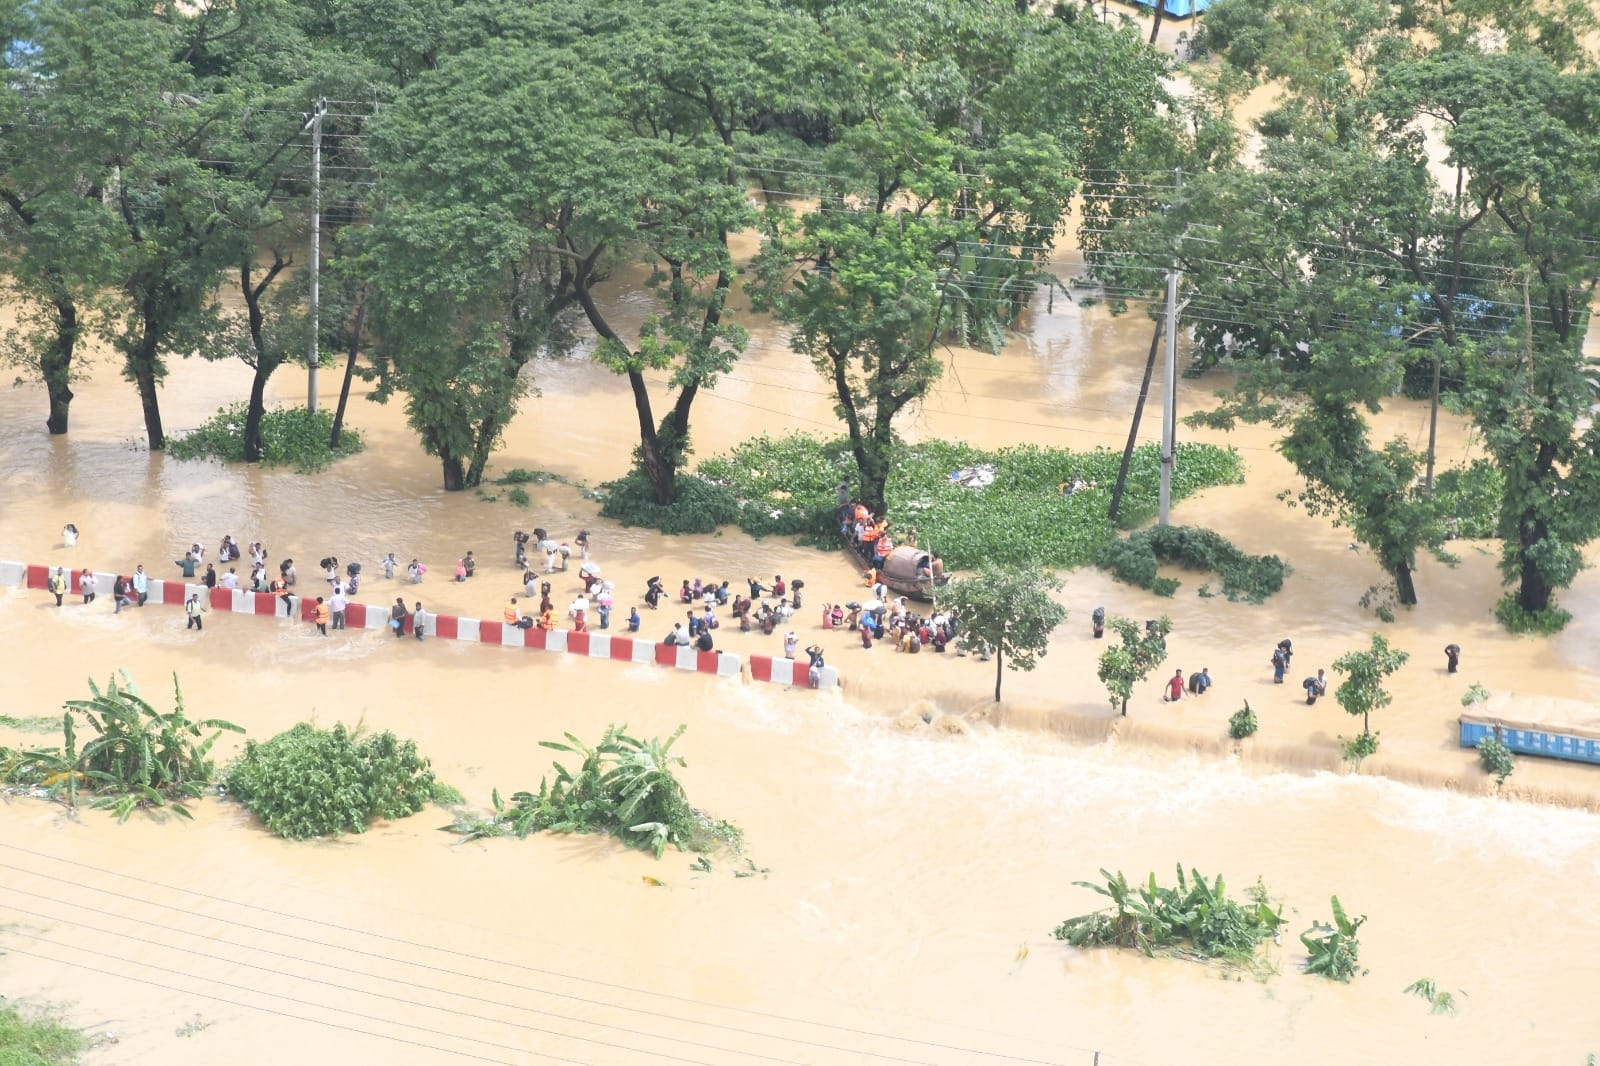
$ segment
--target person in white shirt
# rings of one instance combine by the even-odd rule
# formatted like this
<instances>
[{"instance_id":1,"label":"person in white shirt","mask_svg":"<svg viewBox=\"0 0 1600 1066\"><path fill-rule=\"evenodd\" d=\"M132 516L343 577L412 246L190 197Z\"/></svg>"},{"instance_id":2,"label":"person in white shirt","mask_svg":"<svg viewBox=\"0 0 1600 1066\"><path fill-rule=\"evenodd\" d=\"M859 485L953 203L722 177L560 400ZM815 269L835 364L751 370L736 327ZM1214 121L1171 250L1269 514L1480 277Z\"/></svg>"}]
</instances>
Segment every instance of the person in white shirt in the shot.
<instances>
[{"instance_id":1,"label":"person in white shirt","mask_svg":"<svg viewBox=\"0 0 1600 1066\"><path fill-rule=\"evenodd\" d=\"M229 571L221 576L220 583L221 587L231 590L238 588L239 582L236 568L230 567Z\"/></svg>"},{"instance_id":2,"label":"person in white shirt","mask_svg":"<svg viewBox=\"0 0 1600 1066\"><path fill-rule=\"evenodd\" d=\"M337 585L328 601L331 616L332 628L336 630L342 630L346 628L346 613L349 602L343 590L342 585Z\"/></svg>"}]
</instances>

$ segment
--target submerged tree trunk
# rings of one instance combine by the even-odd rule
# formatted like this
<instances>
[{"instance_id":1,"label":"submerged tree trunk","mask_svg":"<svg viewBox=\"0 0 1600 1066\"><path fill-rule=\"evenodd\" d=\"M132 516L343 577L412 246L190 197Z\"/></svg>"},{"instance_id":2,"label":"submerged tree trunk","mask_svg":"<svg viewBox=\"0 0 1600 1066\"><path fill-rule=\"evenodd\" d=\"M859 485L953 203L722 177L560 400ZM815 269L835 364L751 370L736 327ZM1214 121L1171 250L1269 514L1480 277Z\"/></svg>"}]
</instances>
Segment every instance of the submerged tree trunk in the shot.
<instances>
[{"instance_id":1,"label":"submerged tree trunk","mask_svg":"<svg viewBox=\"0 0 1600 1066\"><path fill-rule=\"evenodd\" d=\"M1393 575L1397 589L1397 599L1400 604L1406 606L1417 606L1418 600L1412 568L1403 563L1396 566L1393 571Z\"/></svg>"},{"instance_id":2,"label":"submerged tree trunk","mask_svg":"<svg viewBox=\"0 0 1600 1066\"><path fill-rule=\"evenodd\" d=\"M996 677L995 702L1000 703L1001 697L1003 651L997 647L996 650Z\"/></svg>"},{"instance_id":3,"label":"submerged tree trunk","mask_svg":"<svg viewBox=\"0 0 1600 1066\"><path fill-rule=\"evenodd\" d=\"M353 381L363 327L366 308L367 285L363 284L358 294L358 302L347 355L347 362L330 434L330 449L337 450L339 445L343 422Z\"/></svg>"},{"instance_id":4,"label":"submerged tree trunk","mask_svg":"<svg viewBox=\"0 0 1600 1066\"><path fill-rule=\"evenodd\" d=\"M461 491L466 488L465 468L461 457L452 454L447 447L441 447L439 457L442 465L444 489L448 491Z\"/></svg>"},{"instance_id":5,"label":"submerged tree trunk","mask_svg":"<svg viewBox=\"0 0 1600 1066\"><path fill-rule=\"evenodd\" d=\"M53 435L67 434L69 422L69 407L74 395L70 387L71 365L75 350L78 328L76 308L69 298L58 296L53 301L57 312L56 336L52 344L41 356L40 371L46 387L49 404L47 423L48 432Z\"/></svg>"},{"instance_id":6,"label":"submerged tree trunk","mask_svg":"<svg viewBox=\"0 0 1600 1066\"><path fill-rule=\"evenodd\" d=\"M1517 602L1521 609L1531 614L1548 611L1554 588L1535 560L1531 549L1545 539L1548 534L1548 527L1542 519L1530 523L1524 523L1519 538L1522 551Z\"/></svg>"},{"instance_id":7,"label":"submerged tree trunk","mask_svg":"<svg viewBox=\"0 0 1600 1066\"><path fill-rule=\"evenodd\" d=\"M264 361L258 361L253 378L244 430L244 458L247 463L261 462L262 457L261 427L264 414L264 395L266 384L272 372L272 366Z\"/></svg>"},{"instance_id":8,"label":"submerged tree trunk","mask_svg":"<svg viewBox=\"0 0 1600 1066\"><path fill-rule=\"evenodd\" d=\"M135 354L129 361L129 369L138 389L146 428L149 450L153 452L164 451L165 441L159 405L156 341L152 326L147 323Z\"/></svg>"}]
</instances>

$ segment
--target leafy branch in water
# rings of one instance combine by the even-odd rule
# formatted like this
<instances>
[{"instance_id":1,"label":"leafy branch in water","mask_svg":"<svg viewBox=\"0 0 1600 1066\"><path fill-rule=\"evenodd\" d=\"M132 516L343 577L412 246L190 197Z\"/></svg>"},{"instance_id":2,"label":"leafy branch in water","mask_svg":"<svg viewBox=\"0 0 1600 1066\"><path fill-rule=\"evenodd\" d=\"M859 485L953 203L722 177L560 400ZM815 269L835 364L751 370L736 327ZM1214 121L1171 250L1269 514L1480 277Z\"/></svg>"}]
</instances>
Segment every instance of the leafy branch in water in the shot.
<instances>
[{"instance_id":1,"label":"leafy branch in water","mask_svg":"<svg viewBox=\"0 0 1600 1066\"><path fill-rule=\"evenodd\" d=\"M1435 980L1425 977L1414 982L1403 991L1408 994L1413 994L1429 1002L1432 1014L1455 1014L1457 1010L1454 993L1438 989Z\"/></svg>"},{"instance_id":2,"label":"leafy branch in water","mask_svg":"<svg viewBox=\"0 0 1600 1066\"><path fill-rule=\"evenodd\" d=\"M1116 580L1154 591L1159 595L1171 596L1180 585L1175 579L1159 577L1158 567L1161 562L1176 564L1187 570L1217 572L1222 578L1222 590L1229 600L1259 603L1281 589L1289 568L1277 555L1255 556L1241 551L1221 535L1205 528L1184 526L1155 526L1104 544L1095 555L1095 565L1111 571Z\"/></svg>"},{"instance_id":3,"label":"leafy branch in water","mask_svg":"<svg viewBox=\"0 0 1600 1066\"><path fill-rule=\"evenodd\" d=\"M1112 900L1111 908L1067 919L1054 930L1053 936L1077 947L1114 946L1135 948L1151 956L1159 953L1210 960L1223 959L1241 965L1254 965L1259 944L1276 937L1283 922L1281 906L1273 907L1264 885L1259 881L1247 891L1247 902L1229 899L1221 875L1210 883L1196 870L1186 871L1178 865L1176 886L1160 886L1152 872L1146 882L1131 886L1122 872L1099 871L1105 883L1074 882Z\"/></svg>"},{"instance_id":4,"label":"leafy branch in water","mask_svg":"<svg viewBox=\"0 0 1600 1066\"><path fill-rule=\"evenodd\" d=\"M1247 700L1244 706L1229 718L1229 733L1230 737L1237 740L1244 739L1254 734L1258 728L1257 715L1249 708Z\"/></svg>"},{"instance_id":5,"label":"leafy branch in water","mask_svg":"<svg viewBox=\"0 0 1600 1066\"><path fill-rule=\"evenodd\" d=\"M1305 968L1305 972L1347 983L1358 973L1359 945L1357 931L1366 920L1365 915L1350 920L1336 895L1331 900L1333 925L1314 920L1312 927L1300 935L1309 956Z\"/></svg>"},{"instance_id":6,"label":"leafy branch in water","mask_svg":"<svg viewBox=\"0 0 1600 1066\"><path fill-rule=\"evenodd\" d=\"M506 804L497 789L493 795L494 810L488 817L463 811L448 829L467 840L512 835L523 838L534 832L601 833L615 836L628 846L650 851L659 859L669 844L681 851L708 852L725 846L737 853L743 850L742 832L730 823L713 819L691 806L672 768L687 765L681 756L671 755L671 748L687 727L681 725L668 739L641 740L626 734L626 725L611 725L598 743L590 747L568 732L565 742L541 741L544 747L582 757L576 773L556 762L554 780L542 779L537 793L517 791Z\"/></svg>"},{"instance_id":7,"label":"leafy branch in water","mask_svg":"<svg viewBox=\"0 0 1600 1066\"><path fill-rule=\"evenodd\" d=\"M215 777L215 767L207 755L223 731L244 732L240 726L217 719L194 721L187 718L180 686L174 674L175 710L164 715L145 700L124 671L121 685L114 676L103 691L89 680L91 699L66 701L62 719L63 747L22 750L0 749L0 780L78 805L79 792L92 793L91 808L110 810L123 822L140 806L165 807L186 818L191 816L181 800L200 796ZM94 734L79 750L78 733L84 726Z\"/></svg>"}]
</instances>

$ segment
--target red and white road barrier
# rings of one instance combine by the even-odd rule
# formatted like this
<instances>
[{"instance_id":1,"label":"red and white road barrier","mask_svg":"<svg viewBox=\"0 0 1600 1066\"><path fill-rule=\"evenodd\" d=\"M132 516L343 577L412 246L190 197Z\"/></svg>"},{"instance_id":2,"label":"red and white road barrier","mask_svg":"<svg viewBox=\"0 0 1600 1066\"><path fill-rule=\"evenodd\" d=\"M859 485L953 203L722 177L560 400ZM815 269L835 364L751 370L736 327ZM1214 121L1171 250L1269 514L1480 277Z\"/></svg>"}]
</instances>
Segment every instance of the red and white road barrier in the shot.
<instances>
[{"instance_id":1,"label":"red and white road barrier","mask_svg":"<svg viewBox=\"0 0 1600 1066\"><path fill-rule=\"evenodd\" d=\"M652 642L621 633L516 627L502 622L429 614L425 626L425 637L574 654L588 658L657 665L722 677L741 677L743 660L739 655L720 651L702 652L691 647ZM238 614L312 621L315 611L315 597L267 593L152 578L148 579L148 603L183 605L191 595L198 595L212 610ZM803 687L809 685L808 668L784 657L750 656L751 680ZM0 585L46 590L55 567L0 561ZM346 626L352 629L386 629L391 616L389 607L351 602L346 609ZM94 571L97 593L110 598L118 574ZM80 596L82 568L63 568L69 577L70 592ZM831 688L839 683L836 669L823 668L817 688ZM412 614L407 613L402 632L412 633Z\"/></svg>"}]
</instances>

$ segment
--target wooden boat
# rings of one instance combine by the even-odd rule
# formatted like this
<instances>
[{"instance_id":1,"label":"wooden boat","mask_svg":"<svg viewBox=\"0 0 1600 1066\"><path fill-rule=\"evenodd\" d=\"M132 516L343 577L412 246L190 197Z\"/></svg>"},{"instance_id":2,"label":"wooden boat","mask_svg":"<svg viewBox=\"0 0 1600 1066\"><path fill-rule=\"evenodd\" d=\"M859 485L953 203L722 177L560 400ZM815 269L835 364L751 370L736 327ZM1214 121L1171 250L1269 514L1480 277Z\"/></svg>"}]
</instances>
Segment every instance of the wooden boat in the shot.
<instances>
[{"instance_id":1,"label":"wooden boat","mask_svg":"<svg viewBox=\"0 0 1600 1066\"><path fill-rule=\"evenodd\" d=\"M893 549L879 572L880 579L893 593L924 602L933 602L937 589L944 587L950 581L950 575L942 570L942 563L933 577L919 577L917 571L924 560L931 560L932 553L926 549L900 545ZM863 574L873 566L872 560L862 554L862 550L848 536L840 536L845 552L855 564L858 574Z\"/></svg>"}]
</instances>

